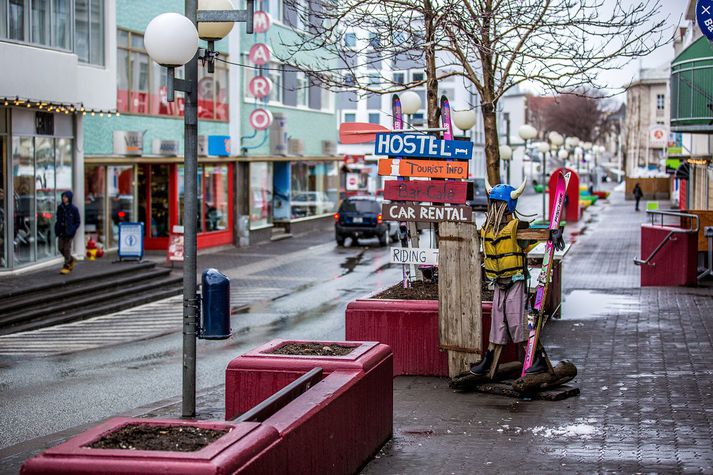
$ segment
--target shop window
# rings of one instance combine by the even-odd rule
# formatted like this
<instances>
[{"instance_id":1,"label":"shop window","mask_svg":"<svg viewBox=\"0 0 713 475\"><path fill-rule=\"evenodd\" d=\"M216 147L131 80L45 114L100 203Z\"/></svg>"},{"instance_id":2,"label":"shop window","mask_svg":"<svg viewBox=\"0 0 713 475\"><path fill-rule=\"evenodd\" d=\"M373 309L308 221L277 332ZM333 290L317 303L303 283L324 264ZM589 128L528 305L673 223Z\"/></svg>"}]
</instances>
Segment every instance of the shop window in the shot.
<instances>
[{"instance_id":1,"label":"shop window","mask_svg":"<svg viewBox=\"0 0 713 475\"><path fill-rule=\"evenodd\" d=\"M31 41L36 44L45 45L50 46L50 9L49 0L33 0L31 3L31 28L32 36Z\"/></svg>"},{"instance_id":2,"label":"shop window","mask_svg":"<svg viewBox=\"0 0 713 475\"><path fill-rule=\"evenodd\" d=\"M107 167L107 198L109 202L110 220L109 247L114 247L118 246L118 235L119 223L124 222L133 222L133 212L134 198L133 191L134 171L132 165L126 166L111 166Z\"/></svg>"},{"instance_id":3,"label":"shop window","mask_svg":"<svg viewBox=\"0 0 713 475\"><path fill-rule=\"evenodd\" d=\"M104 12L102 0L75 0L75 27L74 50L81 62L102 65L104 64L104 33L103 29L104 25Z\"/></svg>"},{"instance_id":4,"label":"shop window","mask_svg":"<svg viewBox=\"0 0 713 475\"><path fill-rule=\"evenodd\" d=\"M150 192L150 236L154 238L157 237L168 237L169 233L169 173L170 165L156 165L151 167Z\"/></svg>"},{"instance_id":5,"label":"shop window","mask_svg":"<svg viewBox=\"0 0 713 475\"><path fill-rule=\"evenodd\" d=\"M8 38L14 40L25 41L25 0L8 0L8 17L9 23Z\"/></svg>"},{"instance_id":6,"label":"shop window","mask_svg":"<svg viewBox=\"0 0 713 475\"><path fill-rule=\"evenodd\" d=\"M174 102L167 102L167 70L149 59L143 43L143 35L123 30L117 30L117 111L122 112L130 112L138 114L168 116L183 116L185 100L182 94L177 94ZM229 118L228 83L229 77L226 63L217 62L214 74L207 73L207 66L199 68L198 99L198 108L199 118L227 122ZM184 78L184 70L182 66L175 71L177 78Z\"/></svg>"},{"instance_id":7,"label":"shop window","mask_svg":"<svg viewBox=\"0 0 713 475\"><path fill-rule=\"evenodd\" d=\"M199 166L197 175L198 185L198 201L197 226L198 232L207 232L226 231L230 230L229 221L229 191L228 187L229 173L229 165L205 165ZM184 166L178 166L178 186L179 208L178 220L180 225L184 225L184 207L185 199L184 176Z\"/></svg>"},{"instance_id":8,"label":"shop window","mask_svg":"<svg viewBox=\"0 0 713 475\"><path fill-rule=\"evenodd\" d=\"M105 246L109 245L108 244L105 233L105 220L106 198L105 194L106 186L105 182L106 172L106 167L102 166L86 165L84 173L85 201L84 206L84 227L86 236Z\"/></svg>"},{"instance_id":9,"label":"shop window","mask_svg":"<svg viewBox=\"0 0 713 475\"><path fill-rule=\"evenodd\" d=\"M0 267L7 267L6 254L6 237L7 229L5 209L5 161L7 145L7 137L0 135ZM0 118L4 118L5 111L0 111Z\"/></svg>"},{"instance_id":10,"label":"shop window","mask_svg":"<svg viewBox=\"0 0 713 475\"><path fill-rule=\"evenodd\" d=\"M380 114L378 113L369 113L368 118L368 122L374 124L379 124L380 122Z\"/></svg>"},{"instance_id":11,"label":"shop window","mask_svg":"<svg viewBox=\"0 0 713 475\"><path fill-rule=\"evenodd\" d=\"M249 203L250 211L250 225L251 229L257 228L272 224L273 184L273 164L268 162L255 162L250 164L249 177L250 189Z\"/></svg>"},{"instance_id":12,"label":"shop window","mask_svg":"<svg viewBox=\"0 0 713 475\"><path fill-rule=\"evenodd\" d=\"M295 219L332 213L336 210L339 186L338 168L336 162L294 162L291 166L291 218Z\"/></svg>"}]
</instances>

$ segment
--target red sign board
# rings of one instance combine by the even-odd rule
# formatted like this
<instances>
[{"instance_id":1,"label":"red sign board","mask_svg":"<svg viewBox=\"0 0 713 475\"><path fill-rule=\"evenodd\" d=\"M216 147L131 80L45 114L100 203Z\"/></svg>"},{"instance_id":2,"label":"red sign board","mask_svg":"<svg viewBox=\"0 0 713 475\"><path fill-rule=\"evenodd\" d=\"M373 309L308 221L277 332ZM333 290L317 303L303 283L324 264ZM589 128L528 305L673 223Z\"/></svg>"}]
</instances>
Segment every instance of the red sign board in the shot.
<instances>
[{"instance_id":1,"label":"red sign board","mask_svg":"<svg viewBox=\"0 0 713 475\"><path fill-rule=\"evenodd\" d=\"M426 202L460 204L465 204L468 198L468 182L426 181L421 180L415 181L405 181L389 180L384 183L384 199L392 201L403 201Z\"/></svg>"}]
</instances>

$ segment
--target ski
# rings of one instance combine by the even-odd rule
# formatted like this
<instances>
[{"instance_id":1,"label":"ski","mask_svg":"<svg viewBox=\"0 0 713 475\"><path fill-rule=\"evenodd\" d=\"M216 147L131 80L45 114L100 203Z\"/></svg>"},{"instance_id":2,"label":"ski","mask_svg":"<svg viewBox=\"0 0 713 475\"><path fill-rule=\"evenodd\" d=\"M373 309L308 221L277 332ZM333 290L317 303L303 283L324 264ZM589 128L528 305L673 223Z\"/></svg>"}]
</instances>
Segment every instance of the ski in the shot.
<instances>
[{"instance_id":1,"label":"ski","mask_svg":"<svg viewBox=\"0 0 713 475\"><path fill-rule=\"evenodd\" d=\"M444 129L443 136L443 140L453 140L453 136L450 105L447 97L443 95L440 100L441 127Z\"/></svg>"},{"instance_id":2,"label":"ski","mask_svg":"<svg viewBox=\"0 0 713 475\"><path fill-rule=\"evenodd\" d=\"M525 376L526 372L532 365L543 323L543 308L548 294L555 248L555 241L551 234L550 239L546 242L541 271L538 280L533 311L528 317L528 337L525 358L521 376ZM549 228L552 234L558 233L567 187L572 172L563 173L559 170L555 192L554 206L551 212Z\"/></svg>"},{"instance_id":3,"label":"ski","mask_svg":"<svg viewBox=\"0 0 713 475\"><path fill-rule=\"evenodd\" d=\"M392 115L393 121L392 125L394 130L401 130L403 127L403 117L400 99L398 95L394 94L392 97ZM406 247L411 248L411 241L408 236L407 223L403 222L399 222L399 232L404 238L401 243L402 247L406 246ZM411 263L407 274L405 263L402 267L403 281L403 287L408 289L409 283L409 276L415 276L415 266ZM396 178L400 181L406 180L405 176Z\"/></svg>"}]
</instances>

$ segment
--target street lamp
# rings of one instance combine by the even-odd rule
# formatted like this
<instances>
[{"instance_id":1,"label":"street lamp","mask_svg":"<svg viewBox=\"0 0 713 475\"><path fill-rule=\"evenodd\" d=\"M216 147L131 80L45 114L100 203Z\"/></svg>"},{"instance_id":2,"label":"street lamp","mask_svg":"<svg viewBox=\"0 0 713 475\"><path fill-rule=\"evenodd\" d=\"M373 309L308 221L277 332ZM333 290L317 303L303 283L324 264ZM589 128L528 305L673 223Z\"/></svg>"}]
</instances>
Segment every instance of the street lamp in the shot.
<instances>
[{"instance_id":1,"label":"street lamp","mask_svg":"<svg viewBox=\"0 0 713 475\"><path fill-rule=\"evenodd\" d=\"M475 110L468 110L454 111L452 115L452 119L457 128L461 130L465 133L466 131L471 129L475 125L476 121L476 117Z\"/></svg>"},{"instance_id":2,"label":"street lamp","mask_svg":"<svg viewBox=\"0 0 713 475\"><path fill-rule=\"evenodd\" d=\"M512 148L509 145L505 144L499 146L499 153L500 159L504 160L506 164L506 183L510 183L510 164L513 154Z\"/></svg>"},{"instance_id":3,"label":"street lamp","mask_svg":"<svg viewBox=\"0 0 713 475\"><path fill-rule=\"evenodd\" d=\"M197 218L198 214L197 197L197 133L198 113L197 109L198 59L208 62L208 71L213 72L215 56L213 42L227 35L231 30L227 25L236 22L246 22L246 33L251 34L253 30L254 0L247 0L247 10L234 10L230 0L184 0L185 17L176 13L167 13L156 16L147 26L144 37L146 50L153 60L167 68L167 100L173 102L176 90L185 93L184 126L184 263L183 288L183 370L182 417L195 417L196 371L196 336L198 305L196 280L197 254ZM175 78L175 68L185 64L185 79ZM198 36L208 41L208 49L198 49Z\"/></svg>"},{"instance_id":4,"label":"street lamp","mask_svg":"<svg viewBox=\"0 0 713 475\"><path fill-rule=\"evenodd\" d=\"M524 124L519 127L518 132L519 137L524 141L525 153L530 159L530 163L532 164L532 157L529 156L528 151L528 141L536 137L538 132L532 125L528 124ZM508 162L508 184L509 182L510 168L510 164Z\"/></svg>"},{"instance_id":5,"label":"street lamp","mask_svg":"<svg viewBox=\"0 0 713 475\"><path fill-rule=\"evenodd\" d=\"M409 116L418 112L421 107L421 98L417 93L413 91L408 90L403 93L400 96L401 105L403 113Z\"/></svg>"}]
</instances>

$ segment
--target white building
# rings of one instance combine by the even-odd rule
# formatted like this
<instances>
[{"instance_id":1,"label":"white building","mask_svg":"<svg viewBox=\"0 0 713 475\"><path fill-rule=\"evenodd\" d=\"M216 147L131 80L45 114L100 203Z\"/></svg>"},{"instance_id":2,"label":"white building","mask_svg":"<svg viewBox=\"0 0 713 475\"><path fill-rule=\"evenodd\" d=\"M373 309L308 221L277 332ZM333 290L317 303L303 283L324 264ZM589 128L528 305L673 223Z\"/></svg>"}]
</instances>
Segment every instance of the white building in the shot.
<instances>
[{"instance_id":1,"label":"white building","mask_svg":"<svg viewBox=\"0 0 713 475\"><path fill-rule=\"evenodd\" d=\"M62 0L48 1L13 0L0 2L0 61L5 67L0 80L0 255L0 272L29 267L36 263L57 261L57 252L53 227L54 214L62 192L72 190L75 195L75 203L83 215L83 149L82 118L85 113L106 114L116 109L116 39L115 0ZM82 254L84 249L83 232L80 228L75 241L75 252Z\"/></svg>"}]
</instances>

